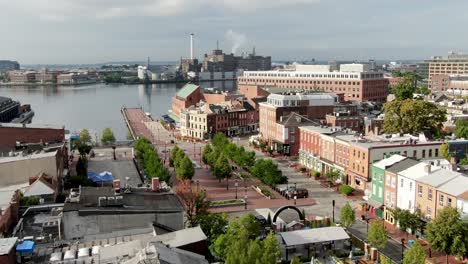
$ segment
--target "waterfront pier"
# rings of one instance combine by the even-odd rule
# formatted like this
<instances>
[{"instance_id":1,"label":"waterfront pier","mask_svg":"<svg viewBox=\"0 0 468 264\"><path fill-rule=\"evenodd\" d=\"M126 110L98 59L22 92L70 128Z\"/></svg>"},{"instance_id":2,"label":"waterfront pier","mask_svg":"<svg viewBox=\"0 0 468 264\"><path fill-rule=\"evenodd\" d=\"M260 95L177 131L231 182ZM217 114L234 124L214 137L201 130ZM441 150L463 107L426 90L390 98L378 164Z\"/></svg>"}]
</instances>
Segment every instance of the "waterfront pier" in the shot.
<instances>
[{"instance_id":1,"label":"waterfront pier","mask_svg":"<svg viewBox=\"0 0 468 264\"><path fill-rule=\"evenodd\" d=\"M164 145L168 143L172 138L171 134L164 128L158 120L154 120L144 112L143 108L128 108L124 106L121 109L121 113L133 139L136 140L142 137L146 138L156 145Z\"/></svg>"}]
</instances>

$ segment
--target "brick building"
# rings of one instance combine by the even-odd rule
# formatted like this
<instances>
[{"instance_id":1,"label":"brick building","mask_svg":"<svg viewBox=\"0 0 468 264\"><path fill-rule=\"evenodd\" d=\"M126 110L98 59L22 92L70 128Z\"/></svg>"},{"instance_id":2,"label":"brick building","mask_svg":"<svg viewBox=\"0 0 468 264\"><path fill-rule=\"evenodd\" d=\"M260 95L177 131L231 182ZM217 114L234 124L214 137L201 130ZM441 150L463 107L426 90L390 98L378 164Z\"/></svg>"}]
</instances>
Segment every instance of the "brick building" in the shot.
<instances>
[{"instance_id":1,"label":"brick building","mask_svg":"<svg viewBox=\"0 0 468 264\"><path fill-rule=\"evenodd\" d=\"M21 124L6 123L2 123L0 127L0 149L13 149L19 145L17 144L42 143L56 143L65 141L65 131L64 127L59 127L43 125Z\"/></svg>"},{"instance_id":2,"label":"brick building","mask_svg":"<svg viewBox=\"0 0 468 264\"><path fill-rule=\"evenodd\" d=\"M305 65L310 67L303 68L298 65L295 70L252 71L245 71L242 75L238 77L238 86L240 90L243 86L275 87L289 89L295 89L339 93L343 93L346 101L378 101L385 102L388 94L388 80L384 78L383 73L375 72L332 72L329 68L321 67L326 65Z\"/></svg>"},{"instance_id":3,"label":"brick building","mask_svg":"<svg viewBox=\"0 0 468 264\"><path fill-rule=\"evenodd\" d=\"M198 103L203 99L203 93L201 87L197 85L189 83L184 86L181 90L179 90L172 100L172 112L178 119L183 109L188 108L191 106L195 106Z\"/></svg>"}]
</instances>

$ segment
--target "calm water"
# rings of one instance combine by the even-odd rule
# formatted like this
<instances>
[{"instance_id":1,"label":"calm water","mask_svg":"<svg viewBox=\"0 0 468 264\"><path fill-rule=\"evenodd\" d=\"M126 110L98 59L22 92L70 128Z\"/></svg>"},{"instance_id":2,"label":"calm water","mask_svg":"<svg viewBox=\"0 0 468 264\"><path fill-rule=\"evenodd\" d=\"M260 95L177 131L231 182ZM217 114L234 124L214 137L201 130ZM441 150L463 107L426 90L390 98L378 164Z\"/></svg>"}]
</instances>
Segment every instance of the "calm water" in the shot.
<instances>
[{"instance_id":1,"label":"calm water","mask_svg":"<svg viewBox=\"0 0 468 264\"><path fill-rule=\"evenodd\" d=\"M73 133L85 128L89 129L93 136L97 133L99 137L105 127L110 127L119 141L126 138L127 130L120 112L121 106L134 107L143 107L144 111L152 113L153 118L159 118L162 114L166 114L171 105L171 99L184 84L169 84L137 85L115 85L96 84L87 86L71 87L0 87L0 96L10 97L24 104L30 104L36 113L31 123L62 125ZM222 87L227 90L235 89L233 82L215 82L213 83L204 83L203 87Z\"/></svg>"}]
</instances>

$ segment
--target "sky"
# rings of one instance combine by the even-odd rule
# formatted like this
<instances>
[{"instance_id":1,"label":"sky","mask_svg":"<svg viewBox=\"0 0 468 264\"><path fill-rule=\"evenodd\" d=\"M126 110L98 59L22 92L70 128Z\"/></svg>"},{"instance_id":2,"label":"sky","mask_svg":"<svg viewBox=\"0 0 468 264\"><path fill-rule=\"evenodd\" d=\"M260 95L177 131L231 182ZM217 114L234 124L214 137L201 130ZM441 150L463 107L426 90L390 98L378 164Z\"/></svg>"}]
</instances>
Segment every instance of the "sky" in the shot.
<instances>
[{"instance_id":1,"label":"sky","mask_svg":"<svg viewBox=\"0 0 468 264\"><path fill-rule=\"evenodd\" d=\"M392 0L388 1L370 0L0 0L0 59L18 60L21 64L77 64L100 63L112 61L145 61L148 55L152 61L175 61L189 56L189 33L195 33L195 55L199 58L216 47L216 40L222 50L229 52L234 50L238 56L243 52L250 52L255 45L257 55L271 55L273 60L358 60L379 59L386 60L423 59L435 55L445 55L450 51L468 51L468 33L466 35L468 0Z\"/></svg>"}]
</instances>

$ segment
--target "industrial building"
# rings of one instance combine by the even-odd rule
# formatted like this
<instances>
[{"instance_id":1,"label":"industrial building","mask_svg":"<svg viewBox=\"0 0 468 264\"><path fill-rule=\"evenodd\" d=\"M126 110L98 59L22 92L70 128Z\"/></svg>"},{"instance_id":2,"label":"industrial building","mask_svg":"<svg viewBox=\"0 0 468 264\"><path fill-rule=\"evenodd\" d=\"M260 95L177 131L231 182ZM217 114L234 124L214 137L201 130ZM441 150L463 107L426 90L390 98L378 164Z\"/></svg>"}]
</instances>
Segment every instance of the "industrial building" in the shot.
<instances>
[{"instance_id":1,"label":"industrial building","mask_svg":"<svg viewBox=\"0 0 468 264\"><path fill-rule=\"evenodd\" d=\"M0 72L4 72L12 70L19 70L20 68L20 64L16 61L4 60L0 60Z\"/></svg>"}]
</instances>

